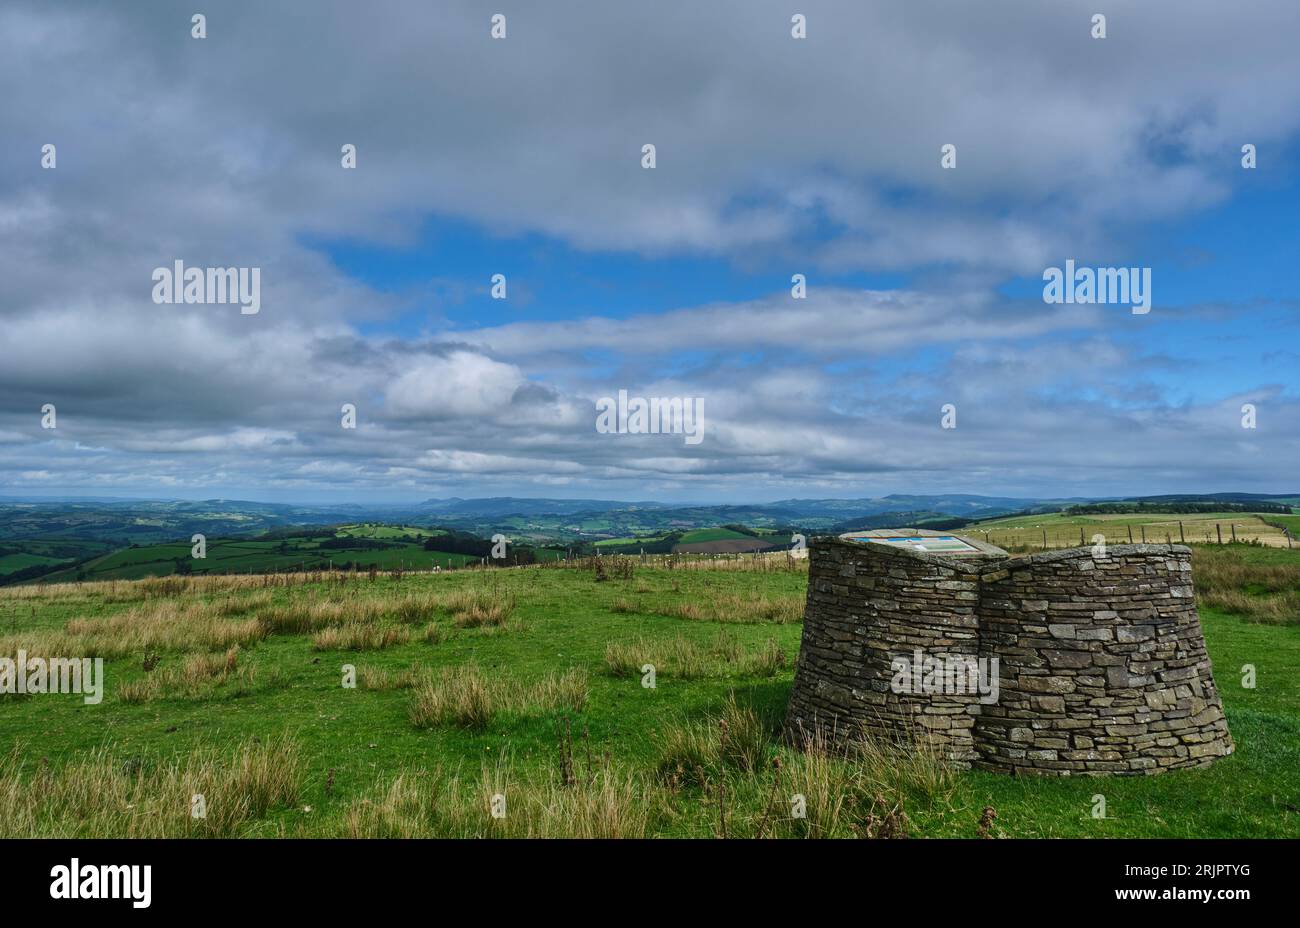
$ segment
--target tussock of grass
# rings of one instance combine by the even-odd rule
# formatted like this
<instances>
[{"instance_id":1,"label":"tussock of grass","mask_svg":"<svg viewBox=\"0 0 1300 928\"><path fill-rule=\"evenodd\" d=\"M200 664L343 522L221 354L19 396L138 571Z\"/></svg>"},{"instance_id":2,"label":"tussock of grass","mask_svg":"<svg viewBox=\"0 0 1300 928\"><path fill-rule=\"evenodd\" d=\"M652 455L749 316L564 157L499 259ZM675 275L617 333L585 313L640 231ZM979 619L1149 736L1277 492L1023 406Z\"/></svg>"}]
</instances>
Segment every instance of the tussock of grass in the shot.
<instances>
[{"instance_id":1,"label":"tussock of grass","mask_svg":"<svg viewBox=\"0 0 1300 928\"><path fill-rule=\"evenodd\" d=\"M338 598L301 600L264 610L259 615L259 619L268 634L295 635L313 632L333 626L371 624L377 623L389 613L388 605L381 599L367 599L351 596Z\"/></svg>"},{"instance_id":2,"label":"tussock of grass","mask_svg":"<svg viewBox=\"0 0 1300 928\"><path fill-rule=\"evenodd\" d=\"M225 617L244 614L248 612L262 610L268 608L273 600L273 595L268 591L262 591L246 596L226 596L213 602L211 607L218 616Z\"/></svg>"},{"instance_id":3,"label":"tussock of grass","mask_svg":"<svg viewBox=\"0 0 1300 928\"><path fill-rule=\"evenodd\" d=\"M802 622L804 607L804 596L782 596L772 597L754 594L744 595L711 593L708 598L672 605L660 610L662 614L689 620L747 624L768 623L783 624Z\"/></svg>"},{"instance_id":4,"label":"tussock of grass","mask_svg":"<svg viewBox=\"0 0 1300 928\"><path fill-rule=\"evenodd\" d=\"M168 762L117 757L105 749L93 750L80 759L52 769L17 745L0 766L0 832L5 837L226 837L238 835L243 825L266 816L271 809L295 804L304 778L297 745L285 737L264 742L246 741L227 754L202 749ZM190 814L193 796L203 796L207 816L198 819Z\"/></svg>"},{"instance_id":5,"label":"tussock of grass","mask_svg":"<svg viewBox=\"0 0 1300 928\"><path fill-rule=\"evenodd\" d=\"M452 615L456 626L465 628L504 625L513 613L516 603L514 595L497 589L476 588L455 591L444 598L442 604Z\"/></svg>"},{"instance_id":6,"label":"tussock of grass","mask_svg":"<svg viewBox=\"0 0 1300 928\"><path fill-rule=\"evenodd\" d=\"M324 627L312 637L312 649L318 651L331 650L378 650L405 643L410 640L410 630L404 627L385 627L366 624L352 623L344 625Z\"/></svg>"},{"instance_id":7,"label":"tussock of grass","mask_svg":"<svg viewBox=\"0 0 1300 928\"><path fill-rule=\"evenodd\" d=\"M238 668L239 646L235 644L224 653L199 653L188 655L178 665L161 667L150 672L145 676L121 685L117 690L120 700L129 703L145 703L161 698L198 698L212 695L213 690L235 677L244 690L253 684L255 677L251 668Z\"/></svg>"},{"instance_id":8,"label":"tussock of grass","mask_svg":"<svg viewBox=\"0 0 1300 928\"><path fill-rule=\"evenodd\" d=\"M429 670L412 664L407 668L398 670L365 666L358 667L357 672L358 681L363 689L374 691L387 691L414 688L429 678Z\"/></svg>"},{"instance_id":9,"label":"tussock of grass","mask_svg":"<svg viewBox=\"0 0 1300 928\"><path fill-rule=\"evenodd\" d=\"M432 622L427 624L424 630L423 637L428 644L436 645L444 643L450 636L450 632L443 626Z\"/></svg>"},{"instance_id":10,"label":"tussock of grass","mask_svg":"<svg viewBox=\"0 0 1300 928\"><path fill-rule=\"evenodd\" d=\"M216 608L210 603L192 603L181 600L137 607L102 618L69 620L65 625L66 638L57 644L64 648L76 648L70 652L80 656L114 658L149 651L223 650L235 645L246 647L262 639L266 633L256 619L232 620L220 617ZM53 642L44 642L46 647L53 646Z\"/></svg>"},{"instance_id":11,"label":"tussock of grass","mask_svg":"<svg viewBox=\"0 0 1300 928\"><path fill-rule=\"evenodd\" d=\"M756 651L747 651L734 636L721 631L712 642L706 644L681 636L665 639L638 638L627 641L610 642L606 647L605 658L607 673L619 677L640 676L644 665L654 665L656 672L684 679L694 679L741 674L771 677L787 665L786 655L774 639L769 639Z\"/></svg>"},{"instance_id":12,"label":"tussock of grass","mask_svg":"<svg viewBox=\"0 0 1300 928\"><path fill-rule=\"evenodd\" d=\"M409 708L410 722L417 728L434 728L450 725L473 730L485 729L495 713L494 697L488 683L475 666L444 668L439 677L424 682L414 693Z\"/></svg>"},{"instance_id":13,"label":"tussock of grass","mask_svg":"<svg viewBox=\"0 0 1300 928\"><path fill-rule=\"evenodd\" d=\"M1198 594L1198 603L1203 606L1245 617L1255 622L1273 625L1289 625L1300 624L1300 592L1293 591L1279 594L1258 594L1240 591L1223 590Z\"/></svg>"},{"instance_id":14,"label":"tussock of grass","mask_svg":"<svg viewBox=\"0 0 1300 928\"><path fill-rule=\"evenodd\" d=\"M956 786L956 772L926 738L912 736L892 741L875 738L862 738L841 749L831 748L821 732L811 734L797 750L786 755L780 774L787 789L806 797L806 818L774 818L776 835L812 837L906 837L911 826L905 810L906 805L948 806Z\"/></svg>"},{"instance_id":15,"label":"tussock of grass","mask_svg":"<svg viewBox=\"0 0 1300 928\"><path fill-rule=\"evenodd\" d=\"M668 726L659 734L660 756L657 771L659 778L675 786L686 784L700 785L727 769L753 774L762 769L773 746L771 734L774 724L770 719L763 719L750 707L739 704L732 692L718 716L701 722L686 722Z\"/></svg>"},{"instance_id":16,"label":"tussock of grass","mask_svg":"<svg viewBox=\"0 0 1300 928\"><path fill-rule=\"evenodd\" d=\"M549 675L532 685L486 678L473 664L442 669L438 676L422 680L413 693L409 709L410 722L419 729L453 726L474 730L485 729L498 712L543 712L561 709L581 712L590 694L586 671L581 668L572 668L562 673Z\"/></svg>"},{"instance_id":17,"label":"tussock of grass","mask_svg":"<svg viewBox=\"0 0 1300 928\"><path fill-rule=\"evenodd\" d=\"M590 779L566 786L549 779L511 779L503 771L484 768L478 783L465 782L455 770L407 771L375 788L373 797L355 799L344 812L344 834L354 838L528 838L642 838L650 836L651 826L662 813L662 795L633 774L601 768ZM492 815L494 797L505 814L499 818Z\"/></svg>"},{"instance_id":18,"label":"tussock of grass","mask_svg":"<svg viewBox=\"0 0 1300 928\"><path fill-rule=\"evenodd\" d=\"M1194 581L1198 605L1231 613L1262 624L1300 624L1300 563L1286 564L1260 564L1247 561L1240 552L1230 547L1199 546L1194 549Z\"/></svg>"},{"instance_id":19,"label":"tussock of grass","mask_svg":"<svg viewBox=\"0 0 1300 928\"><path fill-rule=\"evenodd\" d=\"M431 595L411 595L398 600L392 612L398 621L409 624L417 624L429 621L437 615L441 607L441 598Z\"/></svg>"}]
</instances>

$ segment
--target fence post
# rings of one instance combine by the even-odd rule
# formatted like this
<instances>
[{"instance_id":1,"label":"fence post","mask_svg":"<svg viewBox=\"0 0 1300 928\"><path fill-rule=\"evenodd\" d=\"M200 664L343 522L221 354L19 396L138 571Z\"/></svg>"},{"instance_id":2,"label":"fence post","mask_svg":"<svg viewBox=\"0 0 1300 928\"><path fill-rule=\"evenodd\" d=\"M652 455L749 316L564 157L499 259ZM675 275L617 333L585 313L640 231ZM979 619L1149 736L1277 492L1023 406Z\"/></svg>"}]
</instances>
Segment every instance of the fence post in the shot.
<instances>
[{"instance_id":1,"label":"fence post","mask_svg":"<svg viewBox=\"0 0 1300 928\"><path fill-rule=\"evenodd\" d=\"M1185 544L1185 540L1183 523L1180 519L1179 523L1180 535L1180 543Z\"/></svg>"},{"instance_id":2,"label":"fence post","mask_svg":"<svg viewBox=\"0 0 1300 928\"><path fill-rule=\"evenodd\" d=\"M1235 523L1230 525L1231 531L1232 542L1235 543L1237 542L1237 539L1235 531Z\"/></svg>"},{"instance_id":3,"label":"fence post","mask_svg":"<svg viewBox=\"0 0 1300 928\"><path fill-rule=\"evenodd\" d=\"M1127 527L1128 532L1129 544L1133 543L1132 526L1130 523Z\"/></svg>"},{"instance_id":4,"label":"fence post","mask_svg":"<svg viewBox=\"0 0 1300 928\"><path fill-rule=\"evenodd\" d=\"M1146 544L1145 525L1141 525L1140 528L1141 539L1142 543Z\"/></svg>"},{"instance_id":5,"label":"fence post","mask_svg":"<svg viewBox=\"0 0 1300 928\"><path fill-rule=\"evenodd\" d=\"M1220 523L1216 523L1216 531L1218 539L1218 544L1222 544L1223 542L1222 538L1221 525Z\"/></svg>"}]
</instances>

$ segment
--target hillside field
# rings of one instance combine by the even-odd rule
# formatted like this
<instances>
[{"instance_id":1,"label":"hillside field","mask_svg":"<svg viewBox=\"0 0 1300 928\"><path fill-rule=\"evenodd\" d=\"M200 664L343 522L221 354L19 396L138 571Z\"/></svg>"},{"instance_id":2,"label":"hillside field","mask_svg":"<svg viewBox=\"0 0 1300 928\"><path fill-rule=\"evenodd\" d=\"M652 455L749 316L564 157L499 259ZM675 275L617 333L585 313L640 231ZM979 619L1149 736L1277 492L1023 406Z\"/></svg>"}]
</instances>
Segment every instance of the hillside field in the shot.
<instances>
[{"instance_id":1,"label":"hillside field","mask_svg":"<svg viewBox=\"0 0 1300 928\"><path fill-rule=\"evenodd\" d=\"M1300 516L1230 512L1200 513L1150 513L1072 515L1059 512L1004 518L978 522L956 531L990 542L1009 551L1042 550L1045 532L1048 548L1079 547L1081 529L1085 545L1092 545L1096 534L1104 535L1108 544L1129 543L1144 540L1154 543L1180 542L1180 521L1182 525L1182 537L1186 543L1217 543L1221 531L1224 542L1231 542L1234 528L1239 542L1256 542L1264 546L1288 548L1288 541L1279 525L1286 525L1295 533L1300 533Z\"/></svg>"},{"instance_id":2,"label":"hillside field","mask_svg":"<svg viewBox=\"0 0 1300 928\"><path fill-rule=\"evenodd\" d=\"M0 834L18 835L437 836L499 835L694 836L976 836L985 807L993 807L992 836L1300 836L1300 552L1239 545L1196 549L1201 616L1237 752L1209 768L1146 778L1013 779L989 773L947 773L920 753L832 757L783 747L777 737L799 645L807 566L784 559L638 564L636 560L435 574L215 576L17 587L0 589L0 654L102 655L108 679L102 704L86 705L78 695L1 696ZM807 818L788 814L795 793L807 798ZM1090 816L1097 793L1107 798L1108 818ZM205 796L206 817L189 814L194 793ZM1243 688L1242 667L1257 670L1257 687ZM506 816L492 817L493 796L504 797ZM655 665L655 688L643 686L645 664ZM355 667L356 688L344 687L345 664Z\"/></svg>"},{"instance_id":3,"label":"hillside field","mask_svg":"<svg viewBox=\"0 0 1300 928\"><path fill-rule=\"evenodd\" d=\"M190 543L141 544L115 550L39 578L43 582L118 580L163 576L179 573L208 574L262 573L294 570L369 569L372 565L379 569L429 570L435 565L447 570L479 562L478 556L424 549L425 540L446 534L435 530L413 527L363 523L300 533L290 532L269 537L208 539L205 559L192 558ZM28 565L15 560L11 568L0 558L0 576ZM31 543L21 543L29 551Z\"/></svg>"}]
</instances>

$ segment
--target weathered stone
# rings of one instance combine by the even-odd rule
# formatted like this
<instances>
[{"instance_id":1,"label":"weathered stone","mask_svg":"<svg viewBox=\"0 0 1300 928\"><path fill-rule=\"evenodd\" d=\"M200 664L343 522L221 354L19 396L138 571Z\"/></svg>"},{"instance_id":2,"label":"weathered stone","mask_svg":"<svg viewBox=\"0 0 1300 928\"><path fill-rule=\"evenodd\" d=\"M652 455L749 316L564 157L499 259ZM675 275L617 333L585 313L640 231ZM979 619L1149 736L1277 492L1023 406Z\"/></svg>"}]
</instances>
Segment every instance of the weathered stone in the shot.
<instances>
[{"instance_id":1,"label":"weathered stone","mask_svg":"<svg viewBox=\"0 0 1300 928\"><path fill-rule=\"evenodd\" d=\"M1191 593L1190 550L1178 545L1113 545L1099 561L1085 547L1018 558L968 539L970 550L954 555L919 552L880 543L818 538L810 547L810 569L803 641L786 721L787 734L796 741L818 732L835 743L866 733L926 739L954 764L1027 774L1148 774L1207 763L1233 750ZM970 690L894 692L893 658L911 658L918 649L924 656L958 663L998 657L999 699L985 704Z\"/></svg>"}]
</instances>

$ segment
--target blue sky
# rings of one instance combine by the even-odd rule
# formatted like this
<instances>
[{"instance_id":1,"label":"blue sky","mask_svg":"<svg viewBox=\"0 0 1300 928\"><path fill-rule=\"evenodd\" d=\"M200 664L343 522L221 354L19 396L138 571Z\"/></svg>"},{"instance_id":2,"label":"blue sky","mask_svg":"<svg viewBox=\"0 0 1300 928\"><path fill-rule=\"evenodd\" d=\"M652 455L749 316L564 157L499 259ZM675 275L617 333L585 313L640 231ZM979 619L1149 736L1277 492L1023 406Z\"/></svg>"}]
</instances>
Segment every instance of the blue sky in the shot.
<instances>
[{"instance_id":1,"label":"blue sky","mask_svg":"<svg viewBox=\"0 0 1300 928\"><path fill-rule=\"evenodd\" d=\"M279 4L235 3L211 13L203 40L171 4L9 3L0 15L0 70L20 91L0 115L0 323L0 493L373 501L488 495L730 501L952 492L1054 496L1296 490L1293 461L1300 450L1297 144L1300 140L1300 19L1284 0L1263 0L1231 15L1209 0L1149 3L1110 11L1106 39L1092 38L1090 4L807 3L808 38L791 37L788 9L772 1L658 5L506 4L508 38L493 40L481 10L386 0L371 14L345 2L322 2L307 16ZM152 303L149 273L179 259L194 267L259 267L262 311L250 316L229 305ZM1065 264L1150 268L1155 304L1146 316L1117 305L1047 305L1043 272ZM600 432L597 403L619 393L702 402L704 439ZM488 296L495 273L507 275L508 300ZM1258 168L1241 167L1242 144L1257 145ZM790 296L794 273L807 275L807 299ZM357 168L341 166L342 144L357 146ZM956 144L956 168L941 167L940 147ZM645 143L657 145L655 169L640 165ZM57 144L57 167L41 166L46 143ZM356 429L342 427L343 404L356 406ZM1256 429L1242 428L1244 405L1256 407ZM42 428L45 405L57 408L57 427Z\"/></svg>"}]
</instances>

